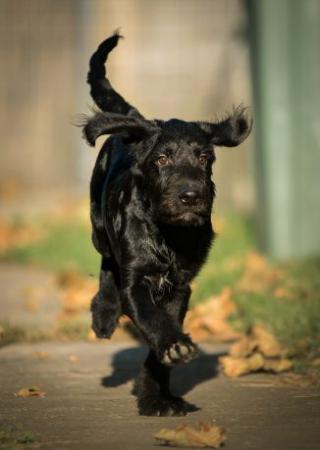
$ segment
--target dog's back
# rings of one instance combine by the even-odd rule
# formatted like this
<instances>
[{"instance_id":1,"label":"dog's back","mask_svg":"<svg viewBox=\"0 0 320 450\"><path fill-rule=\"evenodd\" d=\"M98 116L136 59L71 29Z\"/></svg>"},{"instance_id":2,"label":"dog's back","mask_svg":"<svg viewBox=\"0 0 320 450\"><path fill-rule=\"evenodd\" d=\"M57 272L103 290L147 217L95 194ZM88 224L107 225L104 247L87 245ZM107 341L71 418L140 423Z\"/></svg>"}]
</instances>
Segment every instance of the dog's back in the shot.
<instances>
[{"instance_id":1,"label":"dog's back","mask_svg":"<svg viewBox=\"0 0 320 450\"><path fill-rule=\"evenodd\" d=\"M119 137L112 136L105 142L100 151L94 166L90 184L90 213L93 231L93 242L99 253L103 254L107 245L105 237L104 220L104 210L103 210L108 192L113 192L111 188L119 184L132 165L133 158L128 148Z\"/></svg>"}]
</instances>

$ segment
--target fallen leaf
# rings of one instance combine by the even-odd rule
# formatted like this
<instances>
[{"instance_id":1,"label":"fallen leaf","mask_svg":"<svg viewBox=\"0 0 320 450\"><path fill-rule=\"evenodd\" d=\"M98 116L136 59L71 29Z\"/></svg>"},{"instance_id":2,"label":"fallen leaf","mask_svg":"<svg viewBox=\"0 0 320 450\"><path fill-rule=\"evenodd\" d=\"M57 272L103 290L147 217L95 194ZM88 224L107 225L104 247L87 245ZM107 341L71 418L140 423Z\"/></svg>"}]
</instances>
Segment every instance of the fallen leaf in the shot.
<instances>
[{"instance_id":1,"label":"fallen leaf","mask_svg":"<svg viewBox=\"0 0 320 450\"><path fill-rule=\"evenodd\" d=\"M229 355L235 357L244 357L248 356L254 352L257 348L258 347L258 343L256 339L255 339L251 336L244 336L243 338L231 345L230 349L229 350Z\"/></svg>"},{"instance_id":2,"label":"fallen leaf","mask_svg":"<svg viewBox=\"0 0 320 450\"><path fill-rule=\"evenodd\" d=\"M26 398L29 397L45 397L46 395L46 393L45 392L40 390L40 388L36 386L32 386L32 387L20 389L16 394L15 392L15 396L20 397Z\"/></svg>"},{"instance_id":3,"label":"fallen leaf","mask_svg":"<svg viewBox=\"0 0 320 450\"><path fill-rule=\"evenodd\" d=\"M274 335L269 331L265 328L260 325L255 325L251 330L248 335L243 337L238 341L231 345L229 352L230 355L236 357L244 357L250 355L257 350L264 356L268 358L280 357L285 354L285 350L280 344Z\"/></svg>"},{"instance_id":4,"label":"fallen leaf","mask_svg":"<svg viewBox=\"0 0 320 450\"><path fill-rule=\"evenodd\" d=\"M74 354L70 354L68 357L69 361L73 363L75 363L79 361L79 357L78 356Z\"/></svg>"},{"instance_id":5,"label":"fallen leaf","mask_svg":"<svg viewBox=\"0 0 320 450\"><path fill-rule=\"evenodd\" d=\"M167 445L179 447L198 447L202 448L206 447L213 448L219 448L226 440L226 430L218 425L212 424L199 423L194 426L186 425L183 424L174 429L163 429L154 435L156 439L161 441Z\"/></svg>"},{"instance_id":6,"label":"fallen leaf","mask_svg":"<svg viewBox=\"0 0 320 450\"><path fill-rule=\"evenodd\" d=\"M93 341L93 342L98 340L98 338L97 338L95 333L91 328L88 333L87 338L89 341Z\"/></svg>"},{"instance_id":7,"label":"fallen leaf","mask_svg":"<svg viewBox=\"0 0 320 450\"><path fill-rule=\"evenodd\" d=\"M0 218L0 255L6 252L9 248L22 246L42 239L44 235L43 230L36 228L36 226L28 223L16 222L11 221Z\"/></svg>"},{"instance_id":8,"label":"fallen leaf","mask_svg":"<svg viewBox=\"0 0 320 450\"><path fill-rule=\"evenodd\" d=\"M188 334L189 332L197 341L214 340L223 341L225 342L234 340L239 338L241 334L235 331L227 320L237 307L231 299L231 290L228 288L224 288L219 295L213 296L206 301L188 311L185 322L185 328Z\"/></svg>"},{"instance_id":9,"label":"fallen leaf","mask_svg":"<svg viewBox=\"0 0 320 450\"><path fill-rule=\"evenodd\" d=\"M273 293L273 296L277 298L290 298L291 295L289 291L284 287L279 286L279 287L276 288Z\"/></svg>"},{"instance_id":10,"label":"fallen leaf","mask_svg":"<svg viewBox=\"0 0 320 450\"><path fill-rule=\"evenodd\" d=\"M242 357L224 356L219 358L220 363L226 376L233 378L263 369L265 362L263 356L259 353L255 353L248 357Z\"/></svg>"},{"instance_id":11,"label":"fallen leaf","mask_svg":"<svg viewBox=\"0 0 320 450\"><path fill-rule=\"evenodd\" d=\"M261 325L255 325L250 331L248 335L243 337L238 341L231 345L229 351L229 356L219 358L224 374L230 377L237 377L242 375L260 370L277 373L288 371L292 369L293 365L289 359L283 357L286 352L273 334Z\"/></svg>"},{"instance_id":12,"label":"fallen leaf","mask_svg":"<svg viewBox=\"0 0 320 450\"><path fill-rule=\"evenodd\" d=\"M0 182L0 197L1 201L11 201L14 199L18 198L21 193L23 190L22 186L19 183L16 179L9 177L11 178L3 178L3 176Z\"/></svg>"},{"instance_id":13,"label":"fallen leaf","mask_svg":"<svg viewBox=\"0 0 320 450\"><path fill-rule=\"evenodd\" d=\"M24 302L24 307L27 311L32 312L34 312L38 310L39 308L39 301L35 299L31 300L28 300Z\"/></svg>"},{"instance_id":14,"label":"fallen leaf","mask_svg":"<svg viewBox=\"0 0 320 450\"><path fill-rule=\"evenodd\" d=\"M269 357L277 357L283 355L284 350L273 334L260 325L257 325L252 328L251 332L253 337L257 342L258 349L264 356Z\"/></svg>"},{"instance_id":15,"label":"fallen leaf","mask_svg":"<svg viewBox=\"0 0 320 450\"><path fill-rule=\"evenodd\" d=\"M245 265L245 270L243 275L241 279L237 285L237 289L242 292L251 293L259 293L268 291L272 291L277 288L282 275L280 271L275 269L271 267L265 258L261 255L255 252L249 252L246 258Z\"/></svg>"},{"instance_id":16,"label":"fallen leaf","mask_svg":"<svg viewBox=\"0 0 320 450\"><path fill-rule=\"evenodd\" d=\"M214 215L212 219L214 222L214 229L217 233L218 235L224 231L227 225L227 223L226 219L220 216L216 215Z\"/></svg>"},{"instance_id":17,"label":"fallen leaf","mask_svg":"<svg viewBox=\"0 0 320 450\"><path fill-rule=\"evenodd\" d=\"M320 357L317 357L313 359L311 363L312 366L315 367L320 367Z\"/></svg>"},{"instance_id":18,"label":"fallen leaf","mask_svg":"<svg viewBox=\"0 0 320 450\"><path fill-rule=\"evenodd\" d=\"M265 371L270 371L275 373L279 373L289 371L293 368L293 364L291 360L284 358L280 358L282 359L272 360L265 359L264 366L265 367L263 367Z\"/></svg>"},{"instance_id":19,"label":"fallen leaf","mask_svg":"<svg viewBox=\"0 0 320 450\"><path fill-rule=\"evenodd\" d=\"M44 360L48 358L49 357L49 353L44 351L35 351L34 353L33 351L33 356L38 359L40 360Z\"/></svg>"}]
</instances>

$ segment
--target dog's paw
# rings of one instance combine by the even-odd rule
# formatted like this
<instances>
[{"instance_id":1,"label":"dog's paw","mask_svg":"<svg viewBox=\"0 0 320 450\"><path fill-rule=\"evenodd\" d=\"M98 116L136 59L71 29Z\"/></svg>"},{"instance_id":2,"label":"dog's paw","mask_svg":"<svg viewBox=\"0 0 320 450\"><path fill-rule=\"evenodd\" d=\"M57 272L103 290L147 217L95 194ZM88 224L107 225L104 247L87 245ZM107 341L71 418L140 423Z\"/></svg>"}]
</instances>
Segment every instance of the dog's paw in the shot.
<instances>
[{"instance_id":1,"label":"dog's paw","mask_svg":"<svg viewBox=\"0 0 320 450\"><path fill-rule=\"evenodd\" d=\"M92 328L98 338L105 338L107 339L111 337L117 326L119 317L118 314L115 314L115 311L106 309L102 310L100 308L100 312L92 312Z\"/></svg>"},{"instance_id":2,"label":"dog's paw","mask_svg":"<svg viewBox=\"0 0 320 450\"><path fill-rule=\"evenodd\" d=\"M166 365L172 365L189 362L197 356L199 352L199 349L197 345L193 343L191 339L186 335L182 335L177 341L172 343L165 348L160 357L160 362Z\"/></svg>"},{"instance_id":3,"label":"dog's paw","mask_svg":"<svg viewBox=\"0 0 320 450\"><path fill-rule=\"evenodd\" d=\"M158 396L153 397L148 397L143 399L143 401L138 401L138 407L140 415L149 416L184 416L189 412L199 410L196 406L188 403L181 398L175 397L170 398L166 398Z\"/></svg>"}]
</instances>

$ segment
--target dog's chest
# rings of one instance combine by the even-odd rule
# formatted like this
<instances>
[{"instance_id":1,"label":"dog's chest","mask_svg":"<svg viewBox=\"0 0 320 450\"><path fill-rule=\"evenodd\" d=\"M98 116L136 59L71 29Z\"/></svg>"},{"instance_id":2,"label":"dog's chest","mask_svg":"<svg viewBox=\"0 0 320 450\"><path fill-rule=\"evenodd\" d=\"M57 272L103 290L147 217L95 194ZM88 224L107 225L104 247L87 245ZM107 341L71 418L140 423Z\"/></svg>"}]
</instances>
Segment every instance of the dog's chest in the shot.
<instances>
[{"instance_id":1,"label":"dog's chest","mask_svg":"<svg viewBox=\"0 0 320 450\"><path fill-rule=\"evenodd\" d=\"M143 277L151 290L156 301L160 300L164 297L168 298L174 295L175 290L179 286L185 285L190 283L195 274L195 264L190 262L188 259L175 252L162 241L160 243L150 239L145 243L146 247L145 249L151 257L149 268L151 268L150 273L148 273Z\"/></svg>"}]
</instances>

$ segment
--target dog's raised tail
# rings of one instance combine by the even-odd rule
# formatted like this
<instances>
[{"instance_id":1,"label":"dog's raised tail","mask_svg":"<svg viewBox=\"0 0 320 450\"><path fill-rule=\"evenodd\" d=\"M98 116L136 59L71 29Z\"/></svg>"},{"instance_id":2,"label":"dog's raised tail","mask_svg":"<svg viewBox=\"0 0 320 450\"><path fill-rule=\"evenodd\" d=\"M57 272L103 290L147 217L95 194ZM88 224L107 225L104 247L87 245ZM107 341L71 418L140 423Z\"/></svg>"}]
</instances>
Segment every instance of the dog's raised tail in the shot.
<instances>
[{"instance_id":1,"label":"dog's raised tail","mask_svg":"<svg viewBox=\"0 0 320 450\"><path fill-rule=\"evenodd\" d=\"M115 91L106 77L105 63L107 60L108 54L117 46L119 39L122 37L117 30L113 35L102 42L90 59L87 81L90 86L90 92L93 99L96 104L102 111L139 117L142 117L138 110L125 101L124 98Z\"/></svg>"}]
</instances>

